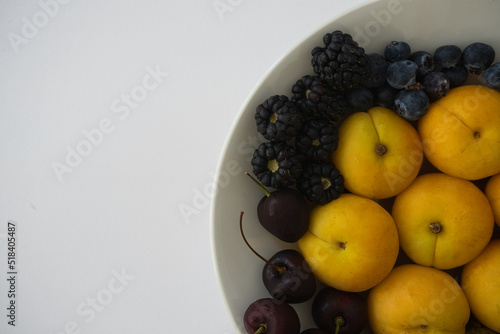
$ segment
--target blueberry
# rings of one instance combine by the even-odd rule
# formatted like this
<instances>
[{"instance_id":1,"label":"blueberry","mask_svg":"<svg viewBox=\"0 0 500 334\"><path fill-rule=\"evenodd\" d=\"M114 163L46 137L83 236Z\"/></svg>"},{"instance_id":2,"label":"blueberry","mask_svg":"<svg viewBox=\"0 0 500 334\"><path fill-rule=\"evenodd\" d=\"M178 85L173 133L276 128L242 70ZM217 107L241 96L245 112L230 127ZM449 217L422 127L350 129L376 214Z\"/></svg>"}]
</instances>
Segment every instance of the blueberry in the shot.
<instances>
[{"instance_id":1,"label":"blueberry","mask_svg":"<svg viewBox=\"0 0 500 334\"><path fill-rule=\"evenodd\" d=\"M394 105L394 101L397 94L399 93L400 89L397 89L391 86L387 83L385 83L385 84L379 87L373 88L372 91L374 95L374 104L380 106L388 108L392 108Z\"/></svg>"},{"instance_id":2,"label":"blueberry","mask_svg":"<svg viewBox=\"0 0 500 334\"><path fill-rule=\"evenodd\" d=\"M411 48L409 44L405 42L401 41L393 41L385 47L384 52L384 56L390 63L401 60L405 60L408 59L411 54Z\"/></svg>"},{"instance_id":3,"label":"blueberry","mask_svg":"<svg viewBox=\"0 0 500 334\"><path fill-rule=\"evenodd\" d=\"M477 42L469 45L463 50L462 57L462 61L465 66L470 73L476 74L480 74L488 67L492 64L495 58L495 52L493 48L489 45L484 43Z\"/></svg>"},{"instance_id":4,"label":"blueberry","mask_svg":"<svg viewBox=\"0 0 500 334\"><path fill-rule=\"evenodd\" d=\"M417 72L417 80L421 79L422 78L427 74L433 72L435 68L435 63L432 55L429 53L425 51L416 51L410 55L409 60L410 60L416 63L418 67Z\"/></svg>"},{"instance_id":5,"label":"blueberry","mask_svg":"<svg viewBox=\"0 0 500 334\"><path fill-rule=\"evenodd\" d=\"M419 119L426 114L429 108L430 103L429 99L427 95L423 90L415 89L401 90L396 96L394 106L396 111L400 116L409 121L415 121Z\"/></svg>"},{"instance_id":6,"label":"blueberry","mask_svg":"<svg viewBox=\"0 0 500 334\"><path fill-rule=\"evenodd\" d=\"M372 88L380 86L386 82L386 72L388 67L388 63L385 58L381 55L376 53L370 53L368 55L370 62L370 76L368 80L362 85L369 88Z\"/></svg>"},{"instance_id":7,"label":"blueberry","mask_svg":"<svg viewBox=\"0 0 500 334\"><path fill-rule=\"evenodd\" d=\"M407 88L412 85L416 82L416 78L418 66L415 62L408 60L401 60L390 64L387 70L386 77L388 83L394 88L399 89Z\"/></svg>"},{"instance_id":8,"label":"blueberry","mask_svg":"<svg viewBox=\"0 0 500 334\"><path fill-rule=\"evenodd\" d=\"M435 50L433 58L436 64L437 65L442 68L447 68L455 66L461 61L462 53L461 48L455 45L444 45L439 47Z\"/></svg>"},{"instance_id":9,"label":"blueberry","mask_svg":"<svg viewBox=\"0 0 500 334\"><path fill-rule=\"evenodd\" d=\"M450 82L450 88L452 88L457 87L462 85L467 81L468 77L468 73L466 67L462 64L460 63L455 66L447 68L442 68L441 71L443 73L447 76Z\"/></svg>"},{"instance_id":10,"label":"blueberry","mask_svg":"<svg viewBox=\"0 0 500 334\"><path fill-rule=\"evenodd\" d=\"M488 87L494 89L498 91L500 91L500 62L498 62L488 67L482 74L480 79L483 84Z\"/></svg>"},{"instance_id":11,"label":"blueberry","mask_svg":"<svg viewBox=\"0 0 500 334\"><path fill-rule=\"evenodd\" d=\"M371 108L374 104L374 97L373 93L369 88L363 87L358 87L360 88L353 89L347 92L347 100L352 112L369 110L367 109Z\"/></svg>"},{"instance_id":12,"label":"blueberry","mask_svg":"<svg viewBox=\"0 0 500 334\"><path fill-rule=\"evenodd\" d=\"M425 76L422 81L423 89L429 98L430 102L433 102L437 100L446 95L450 88L450 82L448 78L444 73L440 72L432 72Z\"/></svg>"}]
</instances>

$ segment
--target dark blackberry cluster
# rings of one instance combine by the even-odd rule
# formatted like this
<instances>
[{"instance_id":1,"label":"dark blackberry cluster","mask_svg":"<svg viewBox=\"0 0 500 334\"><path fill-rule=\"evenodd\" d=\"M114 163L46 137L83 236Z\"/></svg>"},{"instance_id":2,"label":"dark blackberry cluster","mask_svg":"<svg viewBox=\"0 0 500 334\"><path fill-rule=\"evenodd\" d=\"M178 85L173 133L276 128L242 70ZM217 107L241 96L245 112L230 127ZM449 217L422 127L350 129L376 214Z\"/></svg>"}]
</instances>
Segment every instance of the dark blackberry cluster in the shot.
<instances>
[{"instance_id":1,"label":"dark blackberry cluster","mask_svg":"<svg viewBox=\"0 0 500 334\"><path fill-rule=\"evenodd\" d=\"M297 188L308 200L317 204L323 205L336 199L344 192L344 179L337 168L330 162L325 163L310 164L305 167L297 182Z\"/></svg>"},{"instance_id":2,"label":"dark blackberry cluster","mask_svg":"<svg viewBox=\"0 0 500 334\"><path fill-rule=\"evenodd\" d=\"M344 94L334 89L328 85L317 76L309 75L305 75L294 84L291 90L292 94L292 99L300 108L306 119L312 119L319 118L328 120L334 122L338 122L342 120L348 112L348 105L347 100Z\"/></svg>"},{"instance_id":3,"label":"dark blackberry cluster","mask_svg":"<svg viewBox=\"0 0 500 334\"><path fill-rule=\"evenodd\" d=\"M354 104L349 102L348 96L352 99L354 90L371 80L370 58L350 35L337 31L325 34L323 38L324 45L312 50L312 74L305 74L292 85L290 98L285 95L272 95L256 107L255 120L258 132L267 140L255 150L251 163L255 176L265 187L280 188L296 186L304 197L316 203L324 204L336 198L343 190L343 178L334 167L338 174L334 176L331 167L331 156L338 144L338 127L345 118L356 109ZM303 166L312 163L305 172ZM319 194L318 181L323 189ZM300 178L301 186L296 185Z\"/></svg>"},{"instance_id":4,"label":"dark blackberry cluster","mask_svg":"<svg viewBox=\"0 0 500 334\"><path fill-rule=\"evenodd\" d=\"M295 103L291 102L287 96L283 95L274 95L267 99L256 108L255 118L258 132L262 134L267 140L277 140L286 141L292 138L301 128L303 121L303 115Z\"/></svg>"},{"instance_id":5,"label":"dark blackberry cluster","mask_svg":"<svg viewBox=\"0 0 500 334\"><path fill-rule=\"evenodd\" d=\"M311 161L317 163L330 161L332 154L337 147L338 143L338 129L330 122L320 119L313 119L305 122L301 130L296 137L295 144L297 151L301 156L304 161Z\"/></svg>"},{"instance_id":6,"label":"dark blackberry cluster","mask_svg":"<svg viewBox=\"0 0 500 334\"><path fill-rule=\"evenodd\" d=\"M368 53L348 34L337 30L323 35L323 45L314 47L311 51L312 74L305 74L291 86L291 97L284 95L272 95L256 107L255 116L257 130L267 140L255 150L252 160L253 172L264 186L279 188L294 186L309 200L321 204L336 198L343 190L343 178L329 160L338 143L338 127L344 119L352 113L366 110L374 106L389 107L409 121L416 121L426 113L430 103L444 96L449 89L464 83L469 73L479 76L485 86L500 90L500 64L491 64L495 58L495 49L483 43L472 43L463 50L453 44L440 47L432 54L422 50L412 51L410 44L400 41L393 41L386 46L383 54Z\"/></svg>"},{"instance_id":7,"label":"dark blackberry cluster","mask_svg":"<svg viewBox=\"0 0 500 334\"><path fill-rule=\"evenodd\" d=\"M339 90L343 90L356 88L362 85L362 83L369 79L370 73L370 61L364 49L359 46L357 42L353 40L352 36L341 31L337 30L332 33L327 33L323 38L324 46L320 47L315 47L312 51L312 61L313 71L323 80L332 87Z\"/></svg>"},{"instance_id":8,"label":"dark blackberry cluster","mask_svg":"<svg viewBox=\"0 0 500 334\"><path fill-rule=\"evenodd\" d=\"M296 152L294 147L282 141L269 141L261 144L254 152L251 162L253 168L253 172L256 176L263 186L275 188L284 188L295 184L296 180L302 172L302 165L299 156Z\"/></svg>"}]
</instances>

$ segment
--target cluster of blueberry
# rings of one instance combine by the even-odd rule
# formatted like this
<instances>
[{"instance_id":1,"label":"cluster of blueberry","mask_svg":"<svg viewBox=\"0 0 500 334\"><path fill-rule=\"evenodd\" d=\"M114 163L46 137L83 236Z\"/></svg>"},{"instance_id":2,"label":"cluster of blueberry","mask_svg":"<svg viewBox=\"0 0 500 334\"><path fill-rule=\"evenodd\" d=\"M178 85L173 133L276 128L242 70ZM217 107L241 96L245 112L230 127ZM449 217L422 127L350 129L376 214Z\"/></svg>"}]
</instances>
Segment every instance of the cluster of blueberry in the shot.
<instances>
[{"instance_id":1,"label":"cluster of blueberry","mask_svg":"<svg viewBox=\"0 0 500 334\"><path fill-rule=\"evenodd\" d=\"M409 44L402 41L394 41L386 46L383 55L374 53L369 54L371 70L370 78L360 87L347 93L349 104L356 110L365 110L374 105L378 105L393 109L404 118L410 121L415 121L425 115L431 103L446 95L449 89L460 86L466 83L470 75L474 75L485 85L494 89L500 89L500 63L492 64L495 58L495 51L490 45L479 42L473 43L462 49L456 45L444 45L437 48L433 54L420 50L413 53Z\"/></svg>"}]
</instances>

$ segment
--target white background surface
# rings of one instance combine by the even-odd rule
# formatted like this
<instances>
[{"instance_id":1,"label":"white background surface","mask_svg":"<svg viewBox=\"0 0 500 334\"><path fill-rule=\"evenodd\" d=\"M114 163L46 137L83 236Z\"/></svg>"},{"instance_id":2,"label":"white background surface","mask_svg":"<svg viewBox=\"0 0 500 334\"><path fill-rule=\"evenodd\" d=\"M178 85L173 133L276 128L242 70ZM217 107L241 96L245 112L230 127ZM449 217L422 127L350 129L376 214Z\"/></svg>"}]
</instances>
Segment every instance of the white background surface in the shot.
<instances>
[{"instance_id":1,"label":"white background surface","mask_svg":"<svg viewBox=\"0 0 500 334\"><path fill-rule=\"evenodd\" d=\"M299 41L346 10L365 1L301 0L133 1L1 0L0 5L0 311L0 333L235 333L217 285L210 244L210 192L221 148L240 107L265 72ZM16 222L16 327L8 325L8 307L7 226L9 221Z\"/></svg>"}]
</instances>

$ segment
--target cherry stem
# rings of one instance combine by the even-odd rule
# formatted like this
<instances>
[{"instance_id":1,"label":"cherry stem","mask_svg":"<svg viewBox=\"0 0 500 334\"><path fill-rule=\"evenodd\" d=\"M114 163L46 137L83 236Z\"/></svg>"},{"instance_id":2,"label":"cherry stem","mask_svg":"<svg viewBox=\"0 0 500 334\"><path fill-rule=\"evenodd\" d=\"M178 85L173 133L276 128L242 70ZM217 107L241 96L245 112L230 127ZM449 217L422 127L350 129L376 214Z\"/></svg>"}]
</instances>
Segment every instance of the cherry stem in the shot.
<instances>
[{"instance_id":1,"label":"cherry stem","mask_svg":"<svg viewBox=\"0 0 500 334\"><path fill-rule=\"evenodd\" d=\"M266 324L263 323L262 325L261 323L259 329L255 332L253 333L256 334L261 334L266 333L268 328Z\"/></svg>"},{"instance_id":2,"label":"cherry stem","mask_svg":"<svg viewBox=\"0 0 500 334\"><path fill-rule=\"evenodd\" d=\"M252 247L247 240L244 234L243 229L242 223L243 219L242 218L244 213L243 210L240 214L240 231L243 238L243 239L252 252L266 263L279 272L280 273L282 273L287 270L286 269L285 267L280 267L272 263L266 259L253 249Z\"/></svg>"},{"instance_id":3,"label":"cherry stem","mask_svg":"<svg viewBox=\"0 0 500 334\"><path fill-rule=\"evenodd\" d=\"M335 334L338 334L341 326L343 326L345 324L345 320L341 316L337 316L334 320L335 320L336 327Z\"/></svg>"},{"instance_id":4,"label":"cherry stem","mask_svg":"<svg viewBox=\"0 0 500 334\"><path fill-rule=\"evenodd\" d=\"M259 187L263 190L267 197L269 197L271 193L265 188L253 177L247 172L244 173L249 176Z\"/></svg>"}]
</instances>

